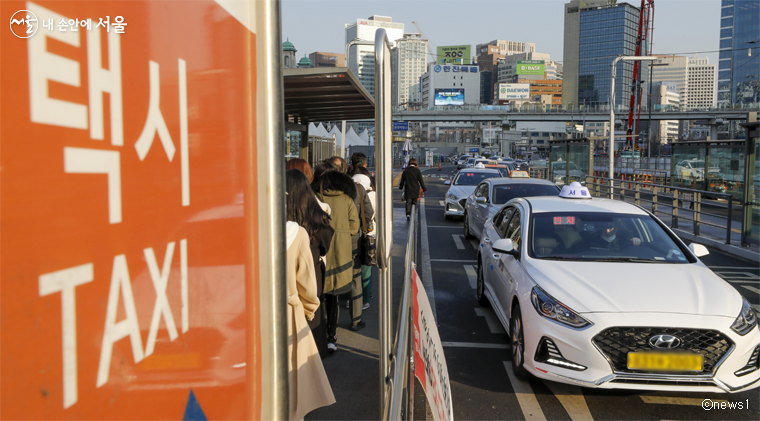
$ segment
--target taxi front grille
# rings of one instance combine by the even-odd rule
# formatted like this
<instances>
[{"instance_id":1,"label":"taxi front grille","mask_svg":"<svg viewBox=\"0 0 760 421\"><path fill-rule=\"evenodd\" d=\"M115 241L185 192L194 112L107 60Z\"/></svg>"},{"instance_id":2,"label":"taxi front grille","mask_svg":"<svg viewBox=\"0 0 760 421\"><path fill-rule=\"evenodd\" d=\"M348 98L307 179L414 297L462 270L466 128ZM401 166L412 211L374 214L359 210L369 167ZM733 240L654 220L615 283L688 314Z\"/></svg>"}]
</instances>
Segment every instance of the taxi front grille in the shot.
<instances>
[{"instance_id":1,"label":"taxi front grille","mask_svg":"<svg viewBox=\"0 0 760 421\"><path fill-rule=\"evenodd\" d=\"M676 328L646 327L613 327L605 330L593 337L592 342L608 360L615 372L630 373L643 373L648 372L643 370L632 370L627 367L628 352L650 352L655 350L649 344L649 338L654 335L665 334L675 336L681 340L678 351L689 351L701 354L704 358L703 371L691 373L693 375L708 375L713 374L724 357L734 345L725 335L715 330Z\"/></svg>"}]
</instances>

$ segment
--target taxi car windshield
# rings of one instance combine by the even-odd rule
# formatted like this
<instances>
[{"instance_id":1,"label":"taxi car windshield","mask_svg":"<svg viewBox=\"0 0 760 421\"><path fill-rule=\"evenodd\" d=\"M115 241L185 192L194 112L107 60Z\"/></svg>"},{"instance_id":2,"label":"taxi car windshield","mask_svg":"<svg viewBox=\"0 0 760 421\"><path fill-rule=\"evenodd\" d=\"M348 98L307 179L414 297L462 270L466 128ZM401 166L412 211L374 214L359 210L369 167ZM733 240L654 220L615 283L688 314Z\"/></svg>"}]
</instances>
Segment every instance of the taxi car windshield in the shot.
<instances>
[{"instance_id":1,"label":"taxi car windshield","mask_svg":"<svg viewBox=\"0 0 760 421\"><path fill-rule=\"evenodd\" d=\"M482 171L478 172L464 171L459 172L452 185L460 185L473 186L478 184L482 181L489 178L499 177L500 175L497 171Z\"/></svg>"},{"instance_id":2,"label":"taxi car windshield","mask_svg":"<svg viewBox=\"0 0 760 421\"><path fill-rule=\"evenodd\" d=\"M547 196L557 196L560 190L557 186L545 184L519 184L509 183L511 184L498 185L494 186L492 204L503 204L516 197Z\"/></svg>"},{"instance_id":3,"label":"taxi car windshield","mask_svg":"<svg viewBox=\"0 0 760 421\"><path fill-rule=\"evenodd\" d=\"M532 218L528 245L530 256L538 259L553 260L597 261L616 261L638 263L695 263L693 257L680 245L649 215L640 215L594 212L569 212L535 213Z\"/></svg>"}]
</instances>

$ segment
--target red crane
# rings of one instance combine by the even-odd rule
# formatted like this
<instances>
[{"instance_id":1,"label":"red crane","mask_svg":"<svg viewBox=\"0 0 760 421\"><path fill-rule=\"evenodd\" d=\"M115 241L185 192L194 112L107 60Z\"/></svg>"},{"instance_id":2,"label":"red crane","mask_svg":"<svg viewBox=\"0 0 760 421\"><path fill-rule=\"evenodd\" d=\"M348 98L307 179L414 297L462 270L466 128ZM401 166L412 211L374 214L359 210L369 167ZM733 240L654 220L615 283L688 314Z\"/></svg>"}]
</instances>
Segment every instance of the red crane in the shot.
<instances>
[{"instance_id":1,"label":"red crane","mask_svg":"<svg viewBox=\"0 0 760 421\"><path fill-rule=\"evenodd\" d=\"M627 130L627 137L625 149L632 149L633 135L638 134L641 106L641 61L635 61L633 71ZM644 55L650 55L651 51L648 39L651 39L650 25L653 33L654 9L654 0L642 0L641 4L637 38L635 52L634 56L641 56L643 51Z\"/></svg>"}]
</instances>

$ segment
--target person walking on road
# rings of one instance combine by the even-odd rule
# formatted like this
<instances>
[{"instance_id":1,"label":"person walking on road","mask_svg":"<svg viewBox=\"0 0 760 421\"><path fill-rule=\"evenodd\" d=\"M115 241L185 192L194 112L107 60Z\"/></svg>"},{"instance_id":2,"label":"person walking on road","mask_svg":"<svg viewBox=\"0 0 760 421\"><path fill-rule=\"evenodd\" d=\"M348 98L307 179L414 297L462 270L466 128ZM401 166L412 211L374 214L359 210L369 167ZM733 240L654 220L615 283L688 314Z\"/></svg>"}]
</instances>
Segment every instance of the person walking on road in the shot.
<instances>
[{"instance_id":1,"label":"person walking on road","mask_svg":"<svg viewBox=\"0 0 760 421\"><path fill-rule=\"evenodd\" d=\"M417 166L417 162L415 158L410 158L408 167L407 167L402 174L399 186L399 190L404 190L404 194L406 202L406 216L409 221L411 214L412 206L417 204L417 201L420 196L420 190L426 192L427 190L420 171Z\"/></svg>"},{"instance_id":2,"label":"person walking on road","mask_svg":"<svg viewBox=\"0 0 760 421\"><path fill-rule=\"evenodd\" d=\"M287 221L286 226L287 264L287 301L288 307L287 316L288 336L287 340L288 362L289 420L300 420L312 410L335 403L336 401L307 321L312 319L320 304L317 294L314 266L309 245L309 237L305 229L292 221Z\"/></svg>"}]
</instances>

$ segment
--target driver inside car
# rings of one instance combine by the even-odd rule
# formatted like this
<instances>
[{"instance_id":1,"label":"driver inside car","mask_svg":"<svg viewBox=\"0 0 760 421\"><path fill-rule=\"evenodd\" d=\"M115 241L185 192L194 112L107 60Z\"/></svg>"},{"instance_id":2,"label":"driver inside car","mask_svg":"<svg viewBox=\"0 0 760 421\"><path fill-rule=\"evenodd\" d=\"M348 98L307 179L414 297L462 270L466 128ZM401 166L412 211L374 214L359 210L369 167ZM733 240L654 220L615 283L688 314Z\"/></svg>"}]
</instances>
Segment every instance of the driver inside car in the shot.
<instances>
[{"instance_id":1,"label":"driver inside car","mask_svg":"<svg viewBox=\"0 0 760 421\"><path fill-rule=\"evenodd\" d=\"M572 247L572 251L579 252L590 250L620 250L632 246L639 246L641 243L641 239L634 236L627 236L620 220L615 222L597 222L595 225L595 233L590 237L577 243Z\"/></svg>"}]
</instances>

